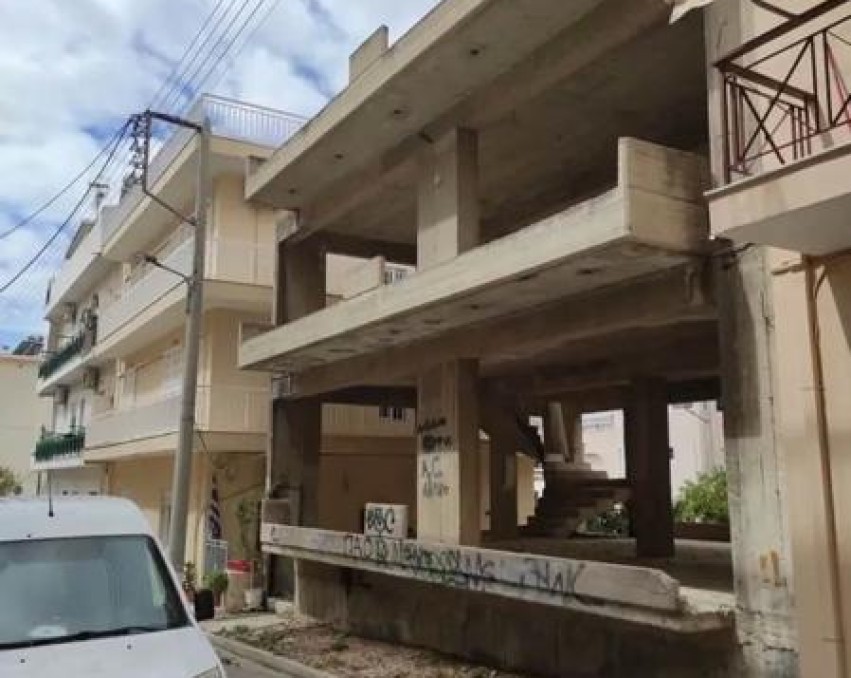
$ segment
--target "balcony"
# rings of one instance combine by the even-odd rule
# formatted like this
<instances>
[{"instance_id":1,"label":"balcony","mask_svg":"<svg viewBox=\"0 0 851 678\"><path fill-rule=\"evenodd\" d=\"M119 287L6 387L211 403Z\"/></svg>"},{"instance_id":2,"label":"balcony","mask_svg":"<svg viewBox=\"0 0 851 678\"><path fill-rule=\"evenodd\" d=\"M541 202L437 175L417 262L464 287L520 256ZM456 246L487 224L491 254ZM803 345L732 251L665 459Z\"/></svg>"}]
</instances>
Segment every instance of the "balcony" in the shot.
<instances>
[{"instance_id":1,"label":"balcony","mask_svg":"<svg viewBox=\"0 0 851 678\"><path fill-rule=\"evenodd\" d=\"M205 94L196 103L187 116L190 120L201 123L206 117L210 122L212 134L213 174L219 168L217 156L236 156L237 162L227 165L232 169L241 169L248 156L257 154L256 148L252 151L234 149L228 142L237 142L270 149L282 144L302 126L304 119L290 114ZM167 202L179 205L182 201L181 196L195 184L195 164L187 162L194 152L195 131L185 128L178 128L165 141L150 163L148 170L148 186ZM104 211L103 226L103 246L112 258L124 258L139 248L138 238L150 237L150 229L134 229L134 237L123 243L117 243L128 234L123 227L136 219L130 219L146 199L141 187L135 185L123 196L118 204Z\"/></svg>"},{"instance_id":2,"label":"balcony","mask_svg":"<svg viewBox=\"0 0 851 678\"><path fill-rule=\"evenodd\" d=\"M81 427L73 427L68 433L62 434L49 433L43 432L42 436L36 443L33 460L34 468L41 470L82 466L82 452L84 448L86 439L85 430Z\"/></svg>"},{"instance_id":3,"label":"balcony","mask_svg":"<svg viewBox=\"0 0 851 678\"><path fill-rule=\"evenodd\" d=\"M175 273L155 267L150 267L136 282L123 288L120 296L100 311L100 333L102 340L108 338L150 306L174 289L182 286L183 282ZM160 261L163 265L184 275L191 275L193 242L191 238L184 241Z\"/></svg>"},{"instance_id":4,"label":"balcony","mask_svg":"<svg viewBox=\"0 0 851 678\"><path fill-rule=\"evenodd\" d=\"M114 343L129 333L134 341L149 339L176 328L182 323L185 292L183 281L175 273L149 265L137 280L123 288L119 296L110 303L105 303L99 315L100 342L99 350L107 350L106 358L114 352ZM271 289L274 266L274 250L265 248L258 243L234 239L212 238L207 243L205 274L205 308L230 307L267 313L271 300ZM191 273L194 240L190 238L180 243L167 255L161 259L161 263L174 271L187 275ZM235 289L239 284L253 287Z\"/></svg>"},{"instance_id":5,"label":"balcony","mask_svg":"<svg viewBox=\"0 0 851 678\"><path fill-rule=\"evenodd\" d=\"M49 355L39 367L38 372L39 379L47 380L59 370L73 358L81 354L85 343L85 333L79 332L69 341L62 347L55 352Z\"/></svg>"},{"instance_id":6,"label":"balcony","mask_svg":"<svg viewBox=\"0 0 851 678\"><path fill-rule=\"evenodd\" d=\"M61 268L51 282L45 311L47 316L52 316L63 303L75 301L88 288L107 270L112 263L99 256L102 244L102 232L100 219L93 224L88 232L66 259Z\"/></svg>"},{"instance_id":7,"label":"balcony","mask_svg":"<svg viewBox=\"0 0 851 678\"><path fill-rule=\"evenodd\" d=\"M196 399L196 429L211 434L266 434L269 420L269 388L221 385L217 386L199 386ZM179 392L150 398L134 407L112 410L93 416L88 428L87 449L130 443L177 433L179 425L180 406L181 398Z\"/></svg>"},{"instance_id":8,"label":"balcony","mask_svg":"<svg viewBox=\"0 0 851 678\"><path fill-rule=\"evenodd\" d=\"M817 256L851 248L851 235L846 216L851 208L851 193L847 179L851 171L851 96L847 80L851 69L851 17L847 4L831 1L820 5L734 51L717 64L723 83L721 116L723 129L724 186L708 194L713 234L733 240L773 246Z\"/></svg>"}]
</instances>

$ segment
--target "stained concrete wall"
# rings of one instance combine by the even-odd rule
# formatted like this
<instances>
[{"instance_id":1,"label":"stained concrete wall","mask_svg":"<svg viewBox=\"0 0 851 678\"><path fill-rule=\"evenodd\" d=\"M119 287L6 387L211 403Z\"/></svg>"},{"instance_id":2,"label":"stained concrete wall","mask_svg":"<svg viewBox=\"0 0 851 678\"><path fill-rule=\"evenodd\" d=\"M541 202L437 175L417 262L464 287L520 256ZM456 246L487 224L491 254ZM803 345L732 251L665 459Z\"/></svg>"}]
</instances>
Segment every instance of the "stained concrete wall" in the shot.
<instances>
[{"instance_id":1,"label":"stained concrete wall","mask_svg":"<svg viewBox=\"0 0 851 678\"><path fill-rule=\"evenodd\" d=\"M643 627L496 597L364 572L301 561L297 564L298 590L297 605L302 612L328 620L341 629L387 641L427 647L478 662L551 677L662 678L696 677L713 678L739 675L733 640L727 631L697 636L668 634Z\"/></svg>"}]
</instances>

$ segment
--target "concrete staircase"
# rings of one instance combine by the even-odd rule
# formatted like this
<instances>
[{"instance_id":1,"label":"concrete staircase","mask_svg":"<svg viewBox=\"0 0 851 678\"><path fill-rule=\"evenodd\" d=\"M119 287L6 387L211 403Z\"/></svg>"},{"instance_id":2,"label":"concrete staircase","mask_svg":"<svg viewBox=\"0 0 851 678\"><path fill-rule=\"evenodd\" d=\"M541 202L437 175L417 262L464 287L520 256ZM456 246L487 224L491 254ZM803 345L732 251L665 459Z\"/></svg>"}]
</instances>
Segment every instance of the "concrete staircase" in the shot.
<instances>
[{"instance_id":1,"label":"concrete staircase","mask_svg":"<svg viewBox=\"0 0 851 678\"><path fill-rule=\"evenodd\" d=\"M522 531L524 536L550 537L568 537L574 534L580 523L610 509L617 503L625 501L629 498L629 489L625 480L610 480L605 472L592 470L588 468L566 467L545 470L546 484L544 494L537 503L536 511Z\"/></svg>"}]
</instances>

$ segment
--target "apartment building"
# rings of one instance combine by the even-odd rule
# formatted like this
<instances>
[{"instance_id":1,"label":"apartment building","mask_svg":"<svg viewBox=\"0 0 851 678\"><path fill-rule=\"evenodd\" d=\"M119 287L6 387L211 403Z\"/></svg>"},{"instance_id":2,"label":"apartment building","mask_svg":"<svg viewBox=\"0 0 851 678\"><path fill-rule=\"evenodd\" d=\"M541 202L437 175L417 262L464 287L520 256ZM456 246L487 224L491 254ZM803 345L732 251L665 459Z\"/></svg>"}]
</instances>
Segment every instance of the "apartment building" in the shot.
<instances>
[{"instance_id":1,"label":"apartment building","mask_svg":"<svg viewBox=\"0 0 851 678\"><path fill-rule=\"evenodd\" d=\"M32 467L34 448L43 428L48 426L52 407L49 399L37 397L36 385L40 359L33 355L22 355L14 353L0 353L0 441L0 466L5 467L15 474L24 494L33 494L37 491L38 478Z\"/></svg>"},{"instance_id":2,"label":"apartment building","mask_svg":"<svg viewBox=\"0 0 851 678\"><path fill-rule=\"evenodd\" d=\"M168 211L145 194L139 185L127 188L115 204L98 204L94 217L82 222L49 289L45 312L50 325L46 356L40 368L39 394L53 396L52 425L36 450L35 468L50 472L54 493L108 493L136 500L164 540L168 532L173 456L176 447L183 363L186 288L183 277L190 273L194 228L177 214L193 215L196 192L197 139L191 129L179 129L167 137L149 165L150 191L176 211ZM241 324L269 321L272 298L275 211L246 203L243 193L245 167L249 160L268 156L272 147L288 138L303 121L292 115L206 95L191 109L192 120L211 120L211 196L206 237L203 326L199 362L195 447L187 557L201 564L210 559L208 514L216 482L223 535L233 557L244 551L236 511L240 501L252 506L265 484L265 449L268 424L269 380L261 375L239 372L235 362Z\"/></svg>"},{"instance_id":3,"label":"apartment building","mask_svg":"<svg viewBox=\"0 0 851 678\"><path fill-rule=\"evenodd\" d=\"M297 215L279 231L275 329L243 341L238 354L243 369L277 373L268 478L284 489L266 501L262 534L267 553L296 560L297 603L302 610L356 631L547 675L654 676L659 675L846 676L849 665L846 537L849 347L846 187L849 119L849 2L722 0L535 0L446 0L392 47L380 29L352 55L350 84L311 123L247 175L246 195ZM363 500L406 504L416 521L410 540L335 528L323 519L323 478L316 472L323 405L350 401L416 409L416 460L406 475L371 477ZM721 404L733 547L725 556L674 539L669 407L714 400ZM382 258L416 268L402 281L326 306L321 271L328 253ZM624 416L623 480L594 474L581 441L582 415L619 410ZM516 530L516 453L529 448L528 423L542 419L545 490L531 525L538 533ZM598 498L628 500L633 537L619 545L564 538L578 515ZM483 433L489 441L486 461L478 451ZM489 505L488 529L478 508Z\"/></svg>"}]
</instances>

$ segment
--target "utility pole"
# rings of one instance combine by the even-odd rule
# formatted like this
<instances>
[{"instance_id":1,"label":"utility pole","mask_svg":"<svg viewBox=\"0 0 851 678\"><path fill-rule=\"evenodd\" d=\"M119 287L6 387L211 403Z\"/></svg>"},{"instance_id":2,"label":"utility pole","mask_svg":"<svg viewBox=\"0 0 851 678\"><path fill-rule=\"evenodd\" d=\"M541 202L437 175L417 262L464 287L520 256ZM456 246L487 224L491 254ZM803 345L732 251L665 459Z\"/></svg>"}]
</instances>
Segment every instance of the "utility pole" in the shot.
<instances>
[{"instance_id":1,"label":"utility pole","mask_svg":"<svg viewBox=\"0 0 851 678\"><path fill-rule=\"evenodd\" d=\"M206 231L210 199L210 174L209 163L211 131L209 119L205 118L201 127L198 142L198 169L195 217L193 221L194 231L193 264L191 277L187 285L185 355L178 440L174 461L171 514L170 518L168 552L172 565L180 571L184 565L190 483L191 479L195 431L195 415L198 365L203 307L203 283L205 268Z\"/></svg>"}]
</instances>

